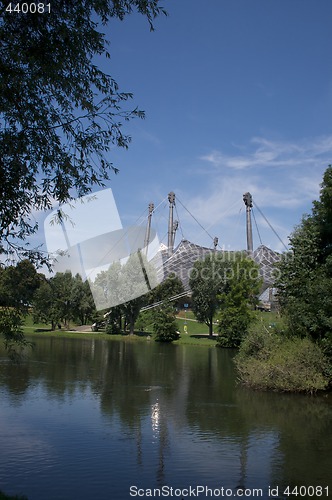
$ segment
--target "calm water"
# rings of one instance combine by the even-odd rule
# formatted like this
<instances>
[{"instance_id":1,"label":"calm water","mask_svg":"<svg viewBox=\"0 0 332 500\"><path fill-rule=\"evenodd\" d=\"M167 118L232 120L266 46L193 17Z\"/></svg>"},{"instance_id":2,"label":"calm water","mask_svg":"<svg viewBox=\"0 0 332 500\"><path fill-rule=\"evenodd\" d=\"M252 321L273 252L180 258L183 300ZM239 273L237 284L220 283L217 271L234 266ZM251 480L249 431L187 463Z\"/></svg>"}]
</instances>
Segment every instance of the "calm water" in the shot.
<instances>
[{"instance_id":1,"label":"calm water","mask_svg":"<svg viewBox=\"0 0 332 500\"><path fill-rule=\"evenodd\" d=\"M308 487L323 486L322 498L327 498L327 486L332 497L332 411L331 396L319 398L253 392L237 386L232 361L233 352L214 348L162 345L149 341L136 343L94 340L39 338L28 362L18 367L8 363L0 352L0 489L9 494L26 494L30 500L117 500L149 497L149 489L165 487L162 492L170 498L223 498L240 494L249 498L291 498L282 493L286 487L304 486L298 498L318 498L320 491ZM279 488L270 492L268 487Z\"/></svg>"}]
</instances>

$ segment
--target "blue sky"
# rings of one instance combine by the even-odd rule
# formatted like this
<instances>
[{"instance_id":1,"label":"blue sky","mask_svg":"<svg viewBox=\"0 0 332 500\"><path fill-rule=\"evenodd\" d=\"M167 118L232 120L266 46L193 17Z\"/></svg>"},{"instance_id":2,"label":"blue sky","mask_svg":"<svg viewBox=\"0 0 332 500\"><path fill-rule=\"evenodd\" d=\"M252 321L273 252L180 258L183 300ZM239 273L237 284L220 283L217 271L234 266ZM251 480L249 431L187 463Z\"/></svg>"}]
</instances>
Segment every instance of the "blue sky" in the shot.
<instances>
[{"instance_id":1,"label":"blue sky","mask_svg":"<svg viewBox=\"0 0 332 500\"><path fill-rule=\"evenodd\" d=\"M161 240L167 234L167 194L173 190L178 198L177 209L182 232L178 231L177 242L183 237L199 244L211 246L212 242L208 235L188 214L179 201L191 212L211 236L218 236L220 247L242 250L246 246L245 223L245 209L242 199L243 192L250 191L254 200L285 243L294 226L300 222L302 214L310 212L312 200L318 197L323 172L332 161L332 1L323 0L164 0L163 4L170 16L156 19L154 32L150 32L147 21L139 15L130 16L122 22L113 19L106 32L111 41L110 49L111 59L103 63L103 69L114 77L122 90L134 93L133 106L145 110L147 119L126 123L123 130L133 137L129 151L114 149L108 154L121 172L109 182L124 226L135 223L151 202L161 205L154 219ZM255 213L262 243L276 250L283 250L283 246L256 209ZM261 243L254 229L254 248Z\"/></svg>"}]
</instances>

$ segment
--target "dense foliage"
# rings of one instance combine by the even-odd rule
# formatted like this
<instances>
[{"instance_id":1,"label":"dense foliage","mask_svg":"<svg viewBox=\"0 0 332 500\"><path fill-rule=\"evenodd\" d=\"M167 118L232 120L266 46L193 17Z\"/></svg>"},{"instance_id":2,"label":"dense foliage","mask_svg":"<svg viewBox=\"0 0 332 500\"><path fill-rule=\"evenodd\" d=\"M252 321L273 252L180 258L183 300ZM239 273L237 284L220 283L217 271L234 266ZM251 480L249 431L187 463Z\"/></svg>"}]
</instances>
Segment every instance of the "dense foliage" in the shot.
<instances>
[{"instance_id":1,"label":"dense foliage","mask_svg":"<svg viewBox=\"0 0 332 500\"><path fill-rule=\"evenodd\" d=\"M262 280L259 273L259 268L254 261L239 252L232 260L227 278L227 286L220 297L220 309L217 316L218 320L218 345L224 347L238 347L242 340L254 318L253 311L262 284Z\"/></svg>"},{"instance_id":2,"label":"dense foliage","mask_svg":"<svg viewBox=\"0 0 332 500\"><path fill-rule=\"evenodd\" d=\"M175 317L175 309L169 302L165 302L153 311L153 329L156 336L156 340L160 342L171 342L179 338L179 334L177 325Z\"/></svg>"},{"instance_id":3,"label":"dense foliage","mask_svg":"<svg viewBox=\"0 0 332 500\"><path fill-rule=\"evenodd\" d=\"M23 260L15 266L9 266L6 268L0 268L0 330L3 336L5 345L7 349L9 357L13 359L19 359L22 351L26 346L31 344L24 338L22 327L24 317L29 312L35 291L37 290L41 282L41 275L38 275L34 266L29 260Z\"/></svg>"},{"instance_id":4,"label":"dense foliage","mask_svg":"<svg viewBox=\"0 0 332 500\"><path fill-rule=\"evenodd\" d=\"M108 270L99 273L91 285L98 309L103 309L108 310L108 329L109 333L116 333L118 327L114 324L118 322L119 315L124 314L126 325L128 325L130 334L134 334L134 326L140 311L141 307L147 303L149 295L149 288L153 288L156 283L156 276L154 267L147 261L145 256L136 254L132 254L126 263L122 265L118 262L113 263Z\"/></svg>"},{"instance_id":5,"label":"dense foliage","mask_svg":"<svg viewBox=\"0 0 332 500\"><path fill-rule=\"evenodd\" d=\"M149 276L150 283L154 287L147 293L146 283L142 279L141 271L137 264L135 255L133 254L124 266L117 263L112 264L107 271L103 271L97 275L93 285L94 293L98 301L104 301L105 305L116 299L120 303L108 309L106 319L106 332L110 334L116 334L129 329L130 334L134 334L134 328L143 331L148 327L152 327L155 322L155 308L150 306L160 303L162 309L172 313L174 316L174 307L178 302L168 300L182 293L184 289L181 280L174 275L171 275L162 282L156 286L156 276L154 267L145 260L144 266ZM134 298L130 300L125 300L125 296L130 296L131 294ZM149 309L141 312L141 307L147 306ZM103 294L102 300L99 294Z\"/></svg>"},{"instance_id":6,"label":"dense foliage","mask_svg":"<svg viewBox=\"0 0 332 500\"><path fill-rule=\"evenodd\" d=\"M213 333L213 324L216 313L221 303L221 297L227 288L227 277L230 266L230 262L225 255L218 253L211 253L202 261L196 261L190 275L189 285L192 292L192 309L198 321L207 325L209 329L209 336L212 337Z\"/></svg>"},{"instance_id":7,"label":"dense foliage","mask_svg":"<svg viewBox=\"0 0 332 500\"><path fill-rule=\"evenodd\" d=\"M184 295L184 287L182 281L172 272L168 277L152 290L146 297L146 305L149 309L141 311L135 324L136 329L140 331L153 330L153 326L155 323L155 305L160 303L161 307L163 302L165 306L171 306L177 308L185 301L188 299L182 295ZM179 297L175 299L174 297Z\"/></svg>"},{"instance_id":8,"label":"dense foliage","mask_svg":"<svg viewBox=\"0 0 332 500\"><path fill-rule=\"evenodd\" d=\"M279 274L277 282L278 294L282 312L286 315L291 333L302 337L306 336L324 345L326 349L332 349L332 167L328 166L321 185L320 200L313 202L312 214L304 216L301 223L290 237L291 252L283 258L279 266Z\"/></svg>"},{"instance_id":9,"label":"dense foliage","mask_svg":"<svg viewBox=\"0 0 332 500\"><path fill-rule=\"evenodd\" d=\"M31 304L35 292L38 288L42 280L42 275L37 274L35 267L29 260L25 259L19 262L18 262L16 266L12 265L5 268L0 268L0 307L4 307L15 308L22 313L26 312Z\"/></svg>"},{"instance_id":10,"label":"dense foliage","mask_svg":"<svg viewBox=\"0 0 332 500\"><path fill-rule=\"evenodd\" d=\"M153 304L159 301L163 301L177 296L184 293L184 287L182 282L179 277L172 273L166 277L160 284L151 291L149 299L149 303ZM179 300L171 301L175 304L182 300L178 299Z\"/></svg>"},{"instance_id":11,"label":"dense foliage","mask_svg":"<svg viewBox=\"0 0 332 500\"><path fill-rule=\"evenodd\" d=\"M266 389L287 392L302 392L313 393L327 388L329 381L329 367L326 359L320 347L307 338L287 338L274 332L262 331L255 331L246 336L241 345L239 353L235 359L241 380L247 385L259 389Z\"/></svg>"},{"instance_id":12,"label":"dense foliage","mask_svg":"<svg viewBox=\"0 0 332 500\"><path fill-rule=\"evenodd\" d=\"M225 347L238 347L244 334L245 334L252 319L251 309L255 302L261 283L258 267L252 259L248 258L245 254L232 252L212 253L202 261L197 261L192 271L189 284L192 291L192 309L198 321L206 324L209 329L209 336L213 335L214 322L218 320L218 345Z\"/></svg>"},{"instance_id":13,"label":"dense foliage","mask_svg":"<svg viewBox=\"0 0 332 500\"><path fill-rule=\"evenodd\" d=\"M61 324L68 328L70 320L83 325L92 319L96 312L95 306L88 282L84 282L79 274L73 277L69 271L65 273L58 273L49 279L44 279L34 295L32 303L33 307L33 315L35 322L51 323L53 331L57 325Z\"/></svg>"}]
</instances>

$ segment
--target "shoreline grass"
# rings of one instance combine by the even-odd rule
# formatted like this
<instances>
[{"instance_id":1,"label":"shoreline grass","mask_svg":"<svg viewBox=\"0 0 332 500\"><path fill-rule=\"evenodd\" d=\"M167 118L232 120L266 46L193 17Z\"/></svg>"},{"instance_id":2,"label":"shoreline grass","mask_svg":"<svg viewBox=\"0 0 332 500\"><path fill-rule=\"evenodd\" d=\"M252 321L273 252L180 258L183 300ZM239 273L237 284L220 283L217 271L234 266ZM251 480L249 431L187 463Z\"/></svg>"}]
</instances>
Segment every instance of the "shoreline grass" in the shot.
<instances>
[{"instance_id":1,"label":"shoreline grass","mask_svg":"<svg viewBox=\"0 0 332 500\"><path fill-rule=\"evenodd\" d=\"M77 326L73 325L68 330L62 329L57 329L52 331L49 324L34 324L31 316L27 316L23 330L25 334L30 336L71 338L80 339L98 339L112 341L126 341L130 342L143 341L155 341L155 335L150 331L142 332L137 330L134 335L124 334L106 334L105 332L79 331ZM194 320L193 315L187 313L186 316L184 314L177 316L178 329L180 333L180 338L172 343L175 345L216 346L217 331L212 340L207 336L208 330L207 326ZM254 330L259 329L280 328L283 322L278 313L268 312L256 312L257 319L250 328ZM185 325L187 328L187 333L185 333Z\"/></svg>"},{"instance_id":2,"label":"shoreline grass","mask_svg":"<svg viewBox=\"0 0 332 500\"><path fill-rule=\"evenodd\" d=\"M50 330L43 330L27 328L23 332L30 337L45 337L70 338L86 340L96 339L110 341L142 342L155 341L155 335L147 332L135 332L134 335L124 334L107 334L104 332L83 332L59 330L54 331ZM187 345L210 346L216 346L216 334L212 340L204 334L198 335L200 334L191 335L182 333L179 339L171 343L175 345Z\"/></svg>"}]
</instances>

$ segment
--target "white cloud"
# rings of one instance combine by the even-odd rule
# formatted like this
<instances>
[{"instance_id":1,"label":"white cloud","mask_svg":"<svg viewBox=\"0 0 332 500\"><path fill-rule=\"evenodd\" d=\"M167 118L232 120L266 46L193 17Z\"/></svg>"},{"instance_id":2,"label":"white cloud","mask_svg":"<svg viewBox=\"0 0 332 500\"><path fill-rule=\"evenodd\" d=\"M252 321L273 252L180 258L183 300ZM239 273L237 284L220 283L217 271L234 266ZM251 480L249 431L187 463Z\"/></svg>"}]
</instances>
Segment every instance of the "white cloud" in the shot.
<instances>
[{"instance_id":1,"label":"white cloud","mask_svg":"<svg viewBox=\"0 0 332 500\"><path fill-rule=\"evenodd\" d=\"M270 140L262 137L254 137L247 144L233 147L234 154L214 150L199 159L213 167L208 171L201 169L196 171L201 180L199 193L187 192L183 202L210 234L219 233L221 241L234 248L245 248L245 212L242 196L247 190L252 194L255 206L261 210L284 243L287 244L289 235L300 221L302 214L311 212L312 200L319 197L319 187L324 172L332 157L332 135L294 142ZM255 210L256 217L263 243L277 250L285 249L262 216ZM192 227L194 241L204 233ZM190 224L189 217L186 216L186 224ZM259 244L259 238L256 234L256 243Z\"/></svg>"},{"instance_id":2,"label":"white cloud","mask_svg":"<svg viewBox=\"0 0 332 500\"><path fill-rule=\"evenodd\" d=\"M332 147L332 136L323 136L318 138L303 140L297 142L279 141L274 141L261 137L253 137L247 146L241 146L242 154L227 154L221 151L213 150L208 154L201 157L200 159L209 163L216 168L228 168L238 170L257 168L282 167L286 168L295 167L314 167L325 162L325 167L331 161Z\"/></svg>"}]
</instances>

